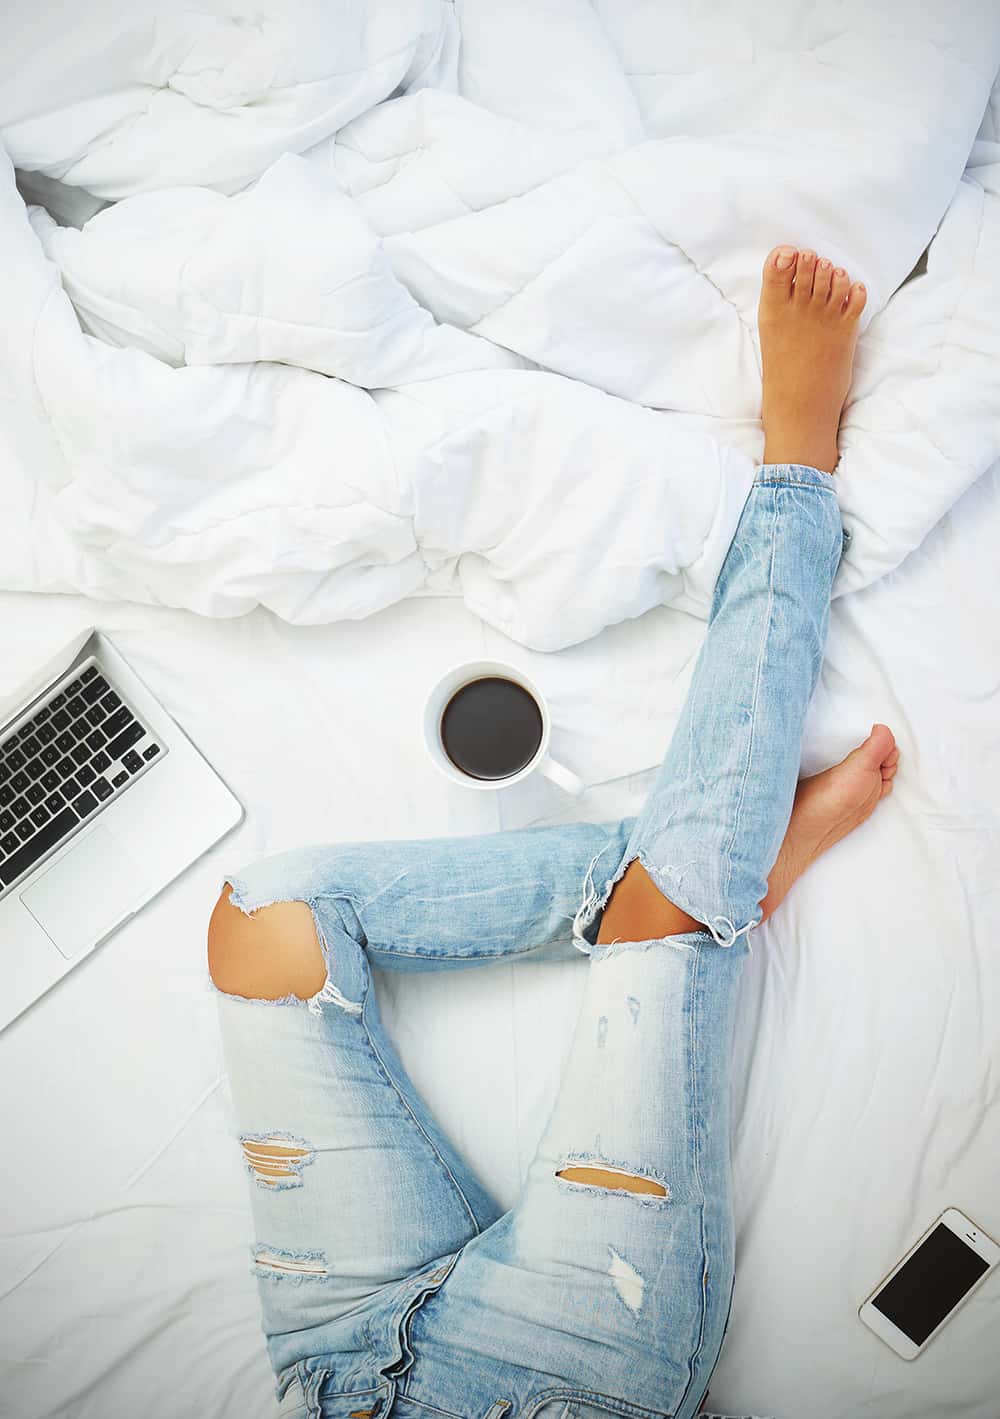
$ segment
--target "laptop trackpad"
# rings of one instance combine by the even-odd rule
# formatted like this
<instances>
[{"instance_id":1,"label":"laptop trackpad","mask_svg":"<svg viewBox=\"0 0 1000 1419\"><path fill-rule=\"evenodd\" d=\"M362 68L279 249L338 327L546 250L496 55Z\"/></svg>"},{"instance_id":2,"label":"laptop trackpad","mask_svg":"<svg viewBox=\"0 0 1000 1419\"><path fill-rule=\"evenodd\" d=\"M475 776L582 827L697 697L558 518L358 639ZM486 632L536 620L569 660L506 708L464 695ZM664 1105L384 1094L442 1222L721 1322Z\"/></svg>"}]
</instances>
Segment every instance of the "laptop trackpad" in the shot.
<instances>
[{"instance_id":1,"label":"laptop trackpad","mask_svg":"<svg viewBox=\"0 0 1000 1419\"><path fill-rule=\"evenodd\" d=\"M143 870L120 840L104 826L97 825L21 894L21 900L64 956L71 959L84 951L125 917L146 886L149 870Z\"/></svg>"}]
</instances>

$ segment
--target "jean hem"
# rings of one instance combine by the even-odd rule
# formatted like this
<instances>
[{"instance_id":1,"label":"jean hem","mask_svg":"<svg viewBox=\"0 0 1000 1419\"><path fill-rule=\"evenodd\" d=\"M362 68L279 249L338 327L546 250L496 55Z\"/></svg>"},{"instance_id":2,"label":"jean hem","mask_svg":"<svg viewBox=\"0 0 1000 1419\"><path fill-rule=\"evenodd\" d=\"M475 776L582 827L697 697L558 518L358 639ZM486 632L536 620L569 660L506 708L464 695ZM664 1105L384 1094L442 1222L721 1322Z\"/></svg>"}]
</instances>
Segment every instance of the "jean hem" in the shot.
<instances>
[{"instance_id":1,"label":"jean hem","mask_svg":"<svg viewBox=\"0 0 1000 1419\"><path fill-rule=\"evenodd\" d=\"M835 493L837 484L834 475L809 465L792 463L782 464L762 464L755 475L754 486L780 486L817 487Z\"/></svg>"}]
</instances>

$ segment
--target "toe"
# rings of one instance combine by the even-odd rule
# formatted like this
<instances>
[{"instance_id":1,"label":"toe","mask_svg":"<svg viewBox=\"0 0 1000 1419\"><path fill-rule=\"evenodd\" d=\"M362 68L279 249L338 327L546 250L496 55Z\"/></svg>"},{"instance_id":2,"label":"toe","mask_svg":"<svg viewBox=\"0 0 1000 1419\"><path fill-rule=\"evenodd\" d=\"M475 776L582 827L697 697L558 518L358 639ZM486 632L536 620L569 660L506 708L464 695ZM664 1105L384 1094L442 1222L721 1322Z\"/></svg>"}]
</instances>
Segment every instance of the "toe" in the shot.
<instances>
[{"instance_id":1,"label":"toe","mask_svg":"<svg viewBox=\"0 0 1000 1419\"><path fill-rule=\"evenodd\" d=\"M797 250L794 246L784 245L775 248L770 252L765 262L763 277L765 289L777 294L783 293L787 296L791 290L796 267Z\"/></svg>"},{"instance_id":2,"label":"toe","mask_svg":"<svg viewBox=\"0 0 1000 1419\"><path fill-rule=\"evenodd\" d=\"M829 304L832 309L841 310L845 304L850 288L850 281L845 269L838 267L833 269Z\"/></svg>"},{"instance_id":3,"label":"toe","mask_svg":"<svg viewBox=\"0 0 1000 1419\"><path fill-rule=\"evenodd\" d=\"M813 282L813 300L822 304L826 303L829 295L832 277L833 267L832 263L826 258L821 258L816 265Z\"/></svg>"},{"instance_id":4,"label":"toe","mask_svg":"<svg viewBox=\"0 0 1000 1419\"><path fill-rule=\"evenodd\" d=\"M895 748L894 736L887 725L876 723L867 739L859 746L857 751L868 768L881 771L882 766Z\"/></svg>"},{"instance_id":5,"label":"toe","mask_svg":"<svg viewBox=\"0 0 1000 1419\"><path fill-rule=\"evenodd\" d=\"M793 294L796 301L804 303L811 300L814 274L816 263L816 254L810 250L799 252L796 266L794 290Z\"/></svg>"},{"instance_id":6,"label":"toe","mask_svg":"<svg viewBox=\"0 0 1000 1419\"><path fill-rule=\"evenodd\" d=\"M862 284L858 282L851 285L847 301L845 312L847 318L856 320L860 315L866 302L867 296L866 287Z\"/></svg>"}]
</instances>

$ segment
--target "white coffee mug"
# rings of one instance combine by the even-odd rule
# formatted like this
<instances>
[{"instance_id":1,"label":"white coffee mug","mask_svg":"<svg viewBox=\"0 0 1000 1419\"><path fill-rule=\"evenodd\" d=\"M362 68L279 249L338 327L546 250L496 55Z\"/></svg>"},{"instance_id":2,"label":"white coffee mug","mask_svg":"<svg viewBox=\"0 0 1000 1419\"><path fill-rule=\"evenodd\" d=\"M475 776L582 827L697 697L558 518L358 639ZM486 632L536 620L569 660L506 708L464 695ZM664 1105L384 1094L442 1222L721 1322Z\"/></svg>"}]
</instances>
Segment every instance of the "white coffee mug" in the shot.
<instances>
[{"instance_id":1,"label":"white coffee mug","mask_svg":"<svg viewBox=\"0 0 1000 1419\"><path fill-rule=\"evenodd\" d=\"M482 660L464 663L453 668L440 679L427 697L423 717L424 741L435 765L450 780L469 788L487 790L509 787L537 770L565 791L575 796L583 792L586 786L576 775L553 759L548 752L551 733L551 718L545 699L536 685L517 667L498 661ZM470 682L490 676L497 676L517 683L531 695L539 710L542 722L541 739L532 760L517 772L504 778L484 780L467 775L449 758L442 742L441 729L444 710L457 691Z\"/></svg>"}]
</instances>

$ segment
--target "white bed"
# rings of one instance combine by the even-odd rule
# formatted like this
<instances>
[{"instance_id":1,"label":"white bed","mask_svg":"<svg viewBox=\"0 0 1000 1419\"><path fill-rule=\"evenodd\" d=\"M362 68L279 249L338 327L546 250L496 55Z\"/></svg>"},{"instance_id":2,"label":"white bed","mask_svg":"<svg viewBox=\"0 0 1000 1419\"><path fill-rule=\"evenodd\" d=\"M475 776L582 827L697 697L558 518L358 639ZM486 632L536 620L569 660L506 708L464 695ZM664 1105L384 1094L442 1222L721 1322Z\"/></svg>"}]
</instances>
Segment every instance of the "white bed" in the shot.
<instances>
[{"instance_id":1,"label":"white bed","mask_svg":"<svg viewBox=\"0 0 1000 1419\"><path fill-rule=\"evenodd\" d=\"M552 656L526 651L480 623L456 598L412 599L359 624L293 629L262 610L232 622L130 605L97 608L100 622L248 805L246 823L3 1035L5 1173L0 1413L18 1417L262 1419L273 1411L247 1254L250 1205L231 1137L212 1001L204 980L204 925L224 868L299 841L477 832L580 815L599 821L637 810L676 716L703 624L664 608ZM1000 1233L998 1068L1000 892L1000 745L997 732L1000 609L996 546L1000 469L972 489L898 574L835 604L826 666L806 739L807 770L834 760L880 718L894 726L904 753L896 793L864 827L815 866L758 939L746 978L734 1071L738 1281L732 1325L712 1390L716 1407L793 1418L994 1419L1000 1380L1000 1289L988 1284L917 1364L902 1363L860 1326L854 1310L873 1283L944 1205L959 1204L993 1235ZM583 962L436 976L377 976L377 988L403 1059L455 1140L506 1205L512 1204L552 1102L586 966ZM543 780L490 796L463 792L441 779L418 745L418 707L429 684L454 657L486 654L528 665L554 703L554 748L589 784L579 809ZM6 596L0 601L10 673L95 613L82 598ZM457 1077L449 1063L456 1054L480 1063Z\"/></svg>"},{"instance_id":2,"label":"white bed","mask_svg":"<svg viewBox=\"0 0 1000 1419\"><path fill-rule=\"evenodd\" d=\"M753 368L729 367L736 404L710 415L682 385L683 355L666 358L670 388L602 392L643 348L644 332L603 365L564 368L576 350L525 345L580 284L549 285L544 307L496 310L485 368L461 372L468 346L447 344L456 372L426 380L434 418L401 416L398 394L376 402L409 480L348 552L338 523L316 562L282 560L329 469L313 463L319 444L297 446L293 493L265 529L275 565L249 557L245 503L205 509L205 466L166 436L194 368L132 350L118 328L82 338L38 242L59 245L36 204L31 223L9 187L5 244L0 575L5 680L89 623L105 629L247 805L246 822L0 1037L5 1158L0 1249L0 1415L12 1419L262 1419L274 1411L247 1253L251 1227L246 1183L230 1133L212 996L204 974L204 927L224 869L297 842L479 832L581 816L600 821L637 811L673 727L702 634L704 605L760 434L738 405L753 396ZM805 739L807 772L840 758L880 718L895 729L903 755L896 791L872 820L814 867L757 940L746 978L735 1064L737 1288L731 1328L712 1386L713 1408L793 1419L995 1419L1000 1405L1000 1286L989 1283L916 1365L901 1363L857 1322L856 1305L941 1208L956 1204L1000 1237L1000 974L994 964L1000 932L1000 582L1000 411L995 249L1000 249L996 96L963 179L997 25L972 4L949 17L950 41L923 15L898 48L899 71L925 80L911 130L883 115L882 146L858 187L879 206L876 237L834 248L863 269L879 313L864 336L843 464L844 509L855 536L833 610L827 661ZM734 83L760 30L732 10L693 20L689 44L664 55L679 23L649 32L657 8L558 0L532 46L509 52L486 4L461 4L465 97L589 152L620 154L649 126L670 129L671 71L707 134L716 133L711 84ZM586 963L377 978L379 994L404 1061L456 1142L505 1204L512 1204L556 1092ZM439 776L419 745L419 709L428 686L455 660L485 655L525 665L551 699L554 753L589 785L578 803L539 778L493 796L462 792ZM441 516L456 468L491 469L523 422L482 423L483 406L536 362L565 375L569 402L523 464L550 494L566 487L574 465L565 430L609 424L629 454L595 482L562 544L544 525L493 527L495 561ZM457 270L476 242L428 255L428 240L396 245L393 269L460 335ZM663 565L614 496L643 483L647 404L673 411L666 443L655 437L665 527ZM45 188L46 134L11 123L11 73L0 71L3 135L20 169L34 163L33 201L59 206L69 188ZM538 568L576 547L598 589L572 617L562 607L574 584L547 581ZM124 145L116 195L132 189L179 150ZM839 214L791 204L792 239L836 241ZM734 304L752 309L752 276L723 244L711 255ZM459 424L490 458L433 464L426 453ZM141 466L171 509L165 521L136 506L125 474ZM821 17L786 10L796 44L837 45ZM121 419L88 433L83 404L118 388ZM948 208L923 277L882 308ZM48 284L28 355L10 332L33 313L33 280ZM237 351L206 371L216 390L247 373ZM45 61L67 86L73 47L53 44ZM844 185L865 143L843 127ZM689 451L698 476L674 483L671 461ZM723 427L735 452L709 456L706 435ZM532 11L512 3L507 13L512 46ZM884 73L863 92L899 94L900 73ZM304 366L260 365L295 388ZM563 174L567 157L544 146L533 158ZM614 130L632 97L641 129ZM456 1079L455 1052L481 1063ZM185 516L201 553L174 533ZM574 69L557 62L570 28ZM594 311L596 327L610 330L615 310ZM66 247L62 280L82 270ZM643 576L617 565L626 546ZM230 172L211 191L237 191ZM457 278L436 290L427 273Z\"/></svg>"}]
</instances>

